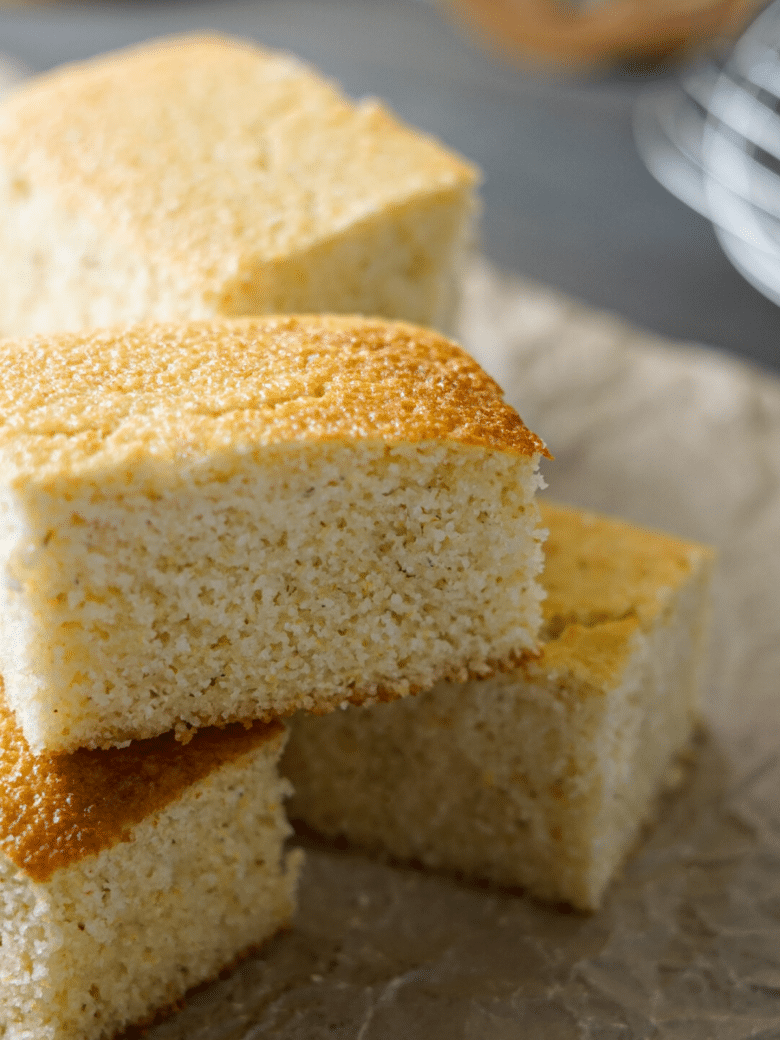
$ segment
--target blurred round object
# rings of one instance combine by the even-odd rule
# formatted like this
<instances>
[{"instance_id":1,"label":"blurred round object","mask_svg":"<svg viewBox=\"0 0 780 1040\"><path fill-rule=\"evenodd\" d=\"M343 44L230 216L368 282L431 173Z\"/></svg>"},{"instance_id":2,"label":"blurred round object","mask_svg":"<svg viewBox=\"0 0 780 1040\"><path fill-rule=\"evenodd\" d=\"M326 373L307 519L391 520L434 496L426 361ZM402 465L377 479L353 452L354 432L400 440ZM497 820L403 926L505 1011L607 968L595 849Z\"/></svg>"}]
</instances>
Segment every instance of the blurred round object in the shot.
<instances>
[{"instance_id":1,"label":"blurred round object","mask_svg":"<svg viewBox=\"0 0 780 1040\"><path fill-rule=\"evenodd\" d=\"M728 259L751 284L775 303L780 305L780 2L775 0L745 31L727 56L707 56L684 70L676 80L646 89L639 97L634 111L634 131L637 148L649 171L673 194L712 222L717 237Z\"/></svg>"},{"instance_id":2,"label":"blurred round object","mask_svg":"<svg viewBox=\"0 0 780 1040\"><path fill-rule=\"evenodd\" d=\"M579 0L442 0L443 6L472 27L477 33L503 52L570 66L588 66L632 60L651 61L676 56L707 45L715 38L734 35L760 4L759 0Z\"/></svg>"},{"instance_id":3,"label":"blurred round object","mask_svg":"<svg viewBox=\"0 0 780 1040\"><path fill-rule=\"evenodd\" d=\"M709 214L723 250L740 273L766 296L780 305L780 3L776 2L762 13L739 40L714 87L707 108L708 112L702 138L702 161Z\"/></svg>"},{"instance_id":4,"label":"blurred round object","mask_svg":"<svg viewBox=\"0 0 780 1040\"><path fill-rule=\"evenodd\" d=\"M702 149L709 104L724 63L717 56L705 55L698 61L684 68L678 78L668 79L644 89L638 98L634 109L633 122L635 142L640 155L651 174L669 191L691 208L707 218L711 216L707 196Z\"/></svg>"}]
</instances>

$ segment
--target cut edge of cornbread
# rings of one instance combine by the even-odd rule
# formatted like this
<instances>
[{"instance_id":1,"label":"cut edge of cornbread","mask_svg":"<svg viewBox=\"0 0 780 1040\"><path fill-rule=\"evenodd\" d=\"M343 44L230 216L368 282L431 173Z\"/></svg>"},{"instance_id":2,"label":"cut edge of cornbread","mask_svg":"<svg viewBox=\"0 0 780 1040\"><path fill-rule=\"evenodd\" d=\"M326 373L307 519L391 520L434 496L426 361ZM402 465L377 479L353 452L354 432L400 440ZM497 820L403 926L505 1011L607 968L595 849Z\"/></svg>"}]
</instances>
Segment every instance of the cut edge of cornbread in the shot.
<instances>
[{"instance_id":1,"label":"cut edge of cornbread","mask_svg":"<svg viewBox=\"0 0 780 1040\"><path fill-rule=\"evenodd\" d=\"M36 758L27 751L15 757L4 749L0 862L0 1031L9 1040L104 1040L173 1010L191 988L211 980L290 924L302 853L283 853L288 827L282 804L290 785L279 777L277 766L285 735L279 724L247 732L237 729L199 734L186 749L168 737L118 750Z\"/></svg>"},{"instance_id":2,"label":"cut edge of cornbread","mask_svg":"<svg viewBox=\"0 0 780 1040\"><path fill-rule=\"evenodd\" d=\"M707 548L605 518L542 503L542 522L549 528L547 568L541 582L548 588L541 655L509 673L460 685L443 683L407 702L351 709L320 719L295 716L282 768L296 789L289 808L290 817L315 830L405 860L510 887L519 886L544 899L594 911L656 807L658 794L671 780L675 758L686 749L697 720L713 553Z\"/></svg>"},{"instance_id":3,"label":"cut edge of cornbread","mask_svg":"<svg viewBox=\"0 0 780 1040\"><path fill-rule=\"evenodd\" d=\"M474 220L476 172L469 164L427 136L404 126L373 99L355 103L297 59L214 34L163 39L58 69L23 84L0 108L0 231L2 332L15 335L86 328L151 319L175 320L224 315L301 311L379 314L451 330L460 271Z\"/></svg>"},{"instance_id":4,"label":"cut edge of cornbread","mask_svg":"<svg viewBox=\"0 0 780 1040\"><path fill-rule=\"evenodd\" d=\"M447 678L462 679L510 666L536 646L541 594L536 578L543 562L535 498L544 446L504 401L500 390L456 344L417 326L351 317L301 316L167 325L0 343L0 460L6 477L0 490L0 552L5 580L0 588L0 665L7 697L34 751L116 745L176 728L184 737L189 728L403 696Z\"/></svg>"}]
</instances>

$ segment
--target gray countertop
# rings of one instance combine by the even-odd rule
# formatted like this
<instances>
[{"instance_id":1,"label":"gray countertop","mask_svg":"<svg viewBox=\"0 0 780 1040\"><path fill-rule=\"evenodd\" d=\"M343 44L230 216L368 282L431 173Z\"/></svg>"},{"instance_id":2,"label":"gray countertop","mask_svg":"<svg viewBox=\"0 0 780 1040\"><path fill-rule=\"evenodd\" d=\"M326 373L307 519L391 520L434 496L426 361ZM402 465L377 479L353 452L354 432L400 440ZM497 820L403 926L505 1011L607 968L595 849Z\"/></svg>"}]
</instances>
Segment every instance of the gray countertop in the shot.
<instances>
[{"instance_id":1,"label":"gray countertop","mask_svg":"<svg viewBox=\"0 0 780 1040\"><path fill-rule=\"evenodd\" d=\"M407 120L437 135L478 163L485 172L482 246L488 257L506 268L561 289L589 303L615 311L638 324L670 336L709 344L780 371L780 311L741 279L725 259L707 222L687 209L652 180L636 154L631 134L631 107L649 75L624 73L592 82L544 78L494 60L454 30L431 5L410 0L169 0L159 3L60 4L0 9L0 50L19 58L35 71L164 33L209 28L244 35L297 53L340 81L351 95L379 95Z\"/></svg>"}]
</instances>

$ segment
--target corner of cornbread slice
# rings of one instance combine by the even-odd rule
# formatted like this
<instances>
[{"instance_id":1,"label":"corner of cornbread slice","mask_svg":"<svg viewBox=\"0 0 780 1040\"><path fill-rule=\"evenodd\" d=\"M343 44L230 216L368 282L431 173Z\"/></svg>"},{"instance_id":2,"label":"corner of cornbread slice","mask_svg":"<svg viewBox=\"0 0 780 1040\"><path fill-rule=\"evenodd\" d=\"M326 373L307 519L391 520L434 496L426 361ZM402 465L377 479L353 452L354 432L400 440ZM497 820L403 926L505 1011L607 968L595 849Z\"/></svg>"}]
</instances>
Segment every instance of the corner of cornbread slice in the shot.
<instances>
[{"instance_id":1,"label":"corner of cornbread slice","mask_svg":"<svg viewBox=\"0 0 780 1040\"><path fill-rule=\"evenodd\" d=\"M159 40L50 72L20 87L0 108L0 328L6 334L77 330L127 322L306 311L376 314L451 329L458 277L475 210L476 170L436 142L401 124L376 101L354 102L296 59L222 36L194 35Z\"/></svg>"},{"instance_id":2,"label":"corner of cornbread slice","mask_svg":"<svg viewBox=\"0 0 780 1040\"><path fill-rule=\"evenodd\" d=\"M118 749L33 757L7 708L0 703L0 1035L9 1040L103 1040L174 1005L192 987L210 979L290 923L301 853L284 854L283 843L289 829L281 803L290 790L276 768L286 735L280 723L202 731L185 747L169 735Z\"/></svg>"},{"instance_id":3,"label":"corner of cornbread slice","mask_svg":"<svg viewBox=\"0 0 780 1040\"><path fill-rule=\"evenodd\" d=\"M708 548L610 519L542 502L542 521L549 530L542 584L546 588L541 654L509 673L460 685L445 683L406 702L352 709L321 719L296 716L282 768L295 787L289 815L317 830L404 858L504 885L525 887L534 895L587 910L597 908L606 887L632 847L644 821L651 817L676 755L687 746L697 716L713 554Z\"/></svg>"},{"instance_id":4,"label":"corner of cornbread slice","mask_svg":"<svg viewBox=\"0 0 780 1040\"><path fill-rule=\"evenodd\" d=\"M542 561L535 494L543 445L504 401L500 390L459 347L437 334L410 325L358 318L298 316L157 325L0 343L0 668L10 703L33 750L107 746L180 728L283 715L300 708L328 711L341 703L406 695L443 679L487 674L536 646L541 593L535 579Z\"/></svg>"}]
</instances>

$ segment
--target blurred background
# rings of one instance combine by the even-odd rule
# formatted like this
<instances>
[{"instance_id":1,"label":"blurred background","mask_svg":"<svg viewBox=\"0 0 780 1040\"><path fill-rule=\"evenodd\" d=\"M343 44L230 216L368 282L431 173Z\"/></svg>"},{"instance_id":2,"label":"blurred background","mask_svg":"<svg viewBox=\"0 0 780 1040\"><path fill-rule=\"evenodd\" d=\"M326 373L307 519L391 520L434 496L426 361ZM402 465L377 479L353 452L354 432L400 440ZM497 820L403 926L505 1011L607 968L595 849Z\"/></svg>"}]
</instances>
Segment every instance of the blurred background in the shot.
<instances>
[{"instance_id":1,"label":"blurred background","mask_svg":"<svg viewBox=\"0 0 780 1040\"><path fill-rule=\"evenodd\" d=\"M614 0L624 21L603 19L611 0L570 8L562 21L560 3L533 0L526 5L537 21L552 18L541 37L544 47L517 15L524 0L454 0L443 6L417 0L140 0L120 3L29 3L0 7L0 51L35 72L166 33L213 28L295 52L341 82L348 94L379 96L408 121L432 133L477 163L484 172L481 248L489 259L507 270L550 285L667 336L696 341L736 354L766 369L780 371L780 309L739 275L722 251L709 220L680 202L651 176L637 151L632 122L638 98L649 89L673 88L717 27L706 20L704 8L716 6L738 22L749 5L701 0L667 0L661 26L624 22L648 7L649 0Z\"/></svg>"}]
</instances>

